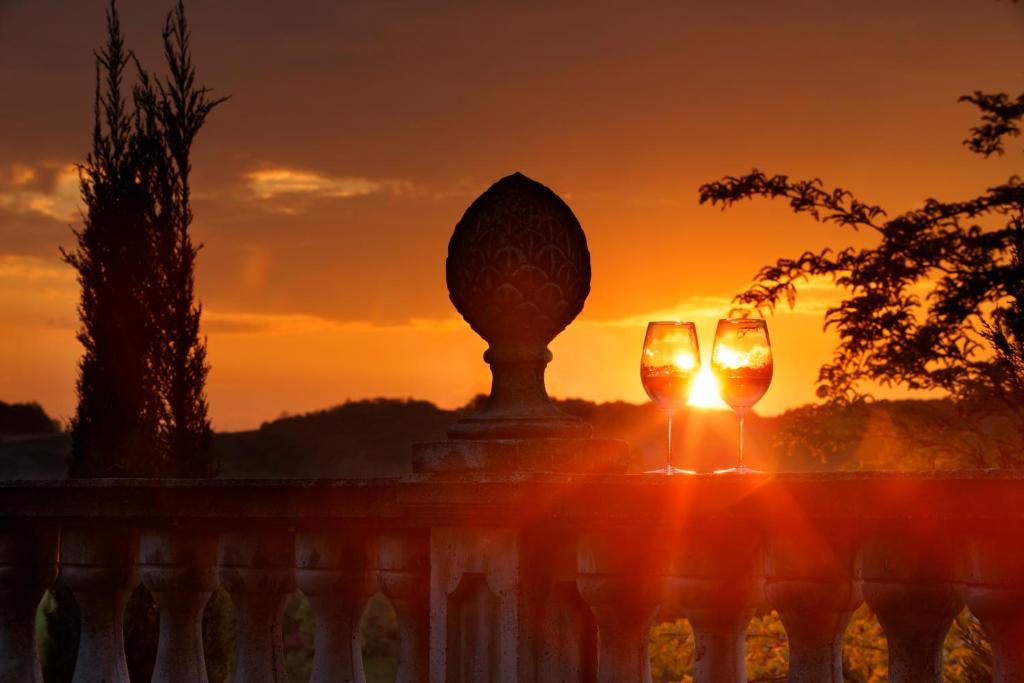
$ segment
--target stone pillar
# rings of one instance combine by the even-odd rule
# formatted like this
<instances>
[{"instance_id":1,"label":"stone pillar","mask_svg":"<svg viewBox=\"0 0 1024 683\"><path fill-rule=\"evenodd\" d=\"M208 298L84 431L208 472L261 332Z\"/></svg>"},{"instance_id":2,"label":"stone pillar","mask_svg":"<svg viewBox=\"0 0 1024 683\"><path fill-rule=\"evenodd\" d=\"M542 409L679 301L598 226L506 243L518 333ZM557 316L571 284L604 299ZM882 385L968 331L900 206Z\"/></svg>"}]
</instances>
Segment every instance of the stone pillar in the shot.
<instances>
[{"instance_id":1,"label":"stone pillar","mask_svg":"<svg viewBox=\"0 0 1024 683\"><path fill-rule=\"evenodd\" d=\"M426 683L429 673L430 560L429 536L427 531L386 532L378 539L378 562L381 590L389 599L397 615L399 635L399 663L396 683Z\"/></svg>"},{"instance_id":2,"label":"stone pillar","mask_svg":"<svg viewBox=\"0 0 1024 683\"><path fill-rule=\"evenodd\" d=\"M72 591L79 609L81 627L73 683L129 683L123 640L124 612L129 598L139 579L136 561L138 550L138 535L134 530L99 528L68 528L63 531L61 541L61 578Z\"/></svg>"},{"instance_id":3,"label":"stone pillar","mask_svg":"<svg viewBox=\"0 0 1024 683\"><path fill-rule=\"evenodd\" d=\"M580 593L593 612L598 626L598 658L597 683L650 682L651 676L648 639L653 620L668 591L668 556L670 551L663 538L636 528L586 533L580 538L577 559L577 583Z\"/></svg>"},{"instance_id":4,"label":"stone pillar","mask_svg":"<svg viewBox=\"0 0 1024 683\"><path fill-rule=\"evenodd\" d=\"M282 628L284 612L288 596L294 589L294 543L292 533L286 529L262 529L225 533L221 537L219 547L219 581L231 596L235 612L237 628L234 672L233 679L235 683L287 683Z\"/></svg>"},{"instance_id":5,"label":"stone pillar","mask_svg":"<svg viewBox=\"0 0 1024 683\"><path fill-rule=\"evenodd\" d=\"M791 520L772 530L767 547L765 592L768 603L778 611L786 631L790 648L789 681L811 683L843 683L842 639L852 614L861 601L855 542L849 531L839 528L812 528L797 520Z\"/></svg>"},{"instance_id":6,"label":"stone pillar","mask_svg":"<svg viewBox=\"0 0 1024 683\"><path fill-rule=\"evenodd\" d=\"M936 533L925 533L909 529L898 530L890 529L883 533L873 535L864 542L861 553L864 599L878 617L887 638L889 681L897 683L923 683L930 680L939 683L943 680L942 661L944 641L953 619L963 607L956 586L956 571L953 544Z\"/></svg>"},{"instance_id":7,"label":"stone pillar","mask_svg":"<svg viewBox=\"0 0 1024 683\"><path fill-rule=\"evenodd\" d=\"M296 582L309 601L316 619L313 668L310 683L361 683L365 681L362 657L359 624L367 602L378 588L375 552L371 540L364 531L337 529L335 530L297 531L295 543Z\"/></svg>"},{"instance_id":8,"label":"stone pillar","mask_svg":"<svg viewBox=\"0 0 1024 683\"><path fill-rule=\"evenodd\" d=\"M979 620L992 646L994 665L994 680L1000 683L1024 683L1024 545L1020 541L1024 530L1015 525L1007 524L999 532L979 533L968 540L964 572L963 598L971 611Z\"/></svg>"},{"instance_id":9,"label":"stone pillar","mask_svg":"<svg viewBox=\"0 0 1024 683\"><path fill-rule=\"evenodd\" d=\"M57 530L53 528L37 528L25 524L0 529L0 683L41 683L42 679L35 644L35 616L40 597L57 575Z\"/></svg>"},{"instance_id":10,"label":"stone pillar","mask_svg":"<svg viewBox=\"0 0 1024 683\"><path fill-rule=\"evenodd\" d=\"M764 605L762 548L759 538L748 529L708 524L684 534L674 543L670 600L662 609L661 615L666 618L680 611L689 620L695 636L693 676L695 683L744 683L746 679L744 659L747 627L757 607Z\"/></svg>"},{"instance_id":11,"label":"stone pillar","mask_svg":"<svg viewBox=\"0 0 1024 683\"><path fill-rule=\"evenodd\" d=\"M530 473L625 473L628 463L628 447L622 442L589 438L591 426L559 410L549 399L544 382L545 369L552 357L547 345L580 313L590 289L590 257L583 229L569 207L549 188L518 173L500 179L472 203L456 226L449 245L445 273L452 304L489 346L484 356L492 371L491 392L480 410L449 427L447 441L415 445L414 472L464 484L468 499L443 501L450 509L461 510L431 530L430 681L531 683L592 680L595 625L576 585L575 543L553 548L545 530L531 529L530 499L523 500L523 515L495 519L479 513L489 504L471 496L479 477L516 477ZM607 638L609 650L619 641Z\"/></svg>"},{"instance_id":12,"label":"stone pillar","mask_svg":"<svg viewBox=\"0 0 1024 683\"><path fill-rule=\"evenodd\" d=\"M140 561L143 585L151 592L159 612L159 641L152 683L208 683L203 649L202 624L204 609L217 583L216 561L217 553L217 536L207 529L175 527L168 529L144 531L140 543Z\"/></svg>"}]
</instances>

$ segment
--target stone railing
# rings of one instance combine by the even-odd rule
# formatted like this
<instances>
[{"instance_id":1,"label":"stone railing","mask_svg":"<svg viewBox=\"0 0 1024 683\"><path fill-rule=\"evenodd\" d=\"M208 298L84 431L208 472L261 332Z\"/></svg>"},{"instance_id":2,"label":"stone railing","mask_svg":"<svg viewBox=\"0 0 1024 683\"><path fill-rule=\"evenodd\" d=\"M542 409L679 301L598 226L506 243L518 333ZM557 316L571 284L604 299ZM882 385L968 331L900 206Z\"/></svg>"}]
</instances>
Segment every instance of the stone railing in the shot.
<instances>
[{"instance_id":1,"label":"stone railing","mask_svg":"<svg viewBox=\"0 0 1024 683\"><path fill-rule=\"evenodd\" d=\"M486 342L493 388L481 411L452 425L447 440L416 446L411 476L389 480L244 481L91 480L0 483L0 683L38 682L33 621L40 594L58 575L74 594L82 618L74 683L127 682L122 629L125 600L140 581L152 593L160 614L155 683L206 683L200 626L205 603L218 583L232 595L237 624L236 683L283 682L282 611L286 596L298 586L310 602L315 618L313 683L363 681L358 623L367 599L379 590L390 599L399 620L400 681L500 682L584 681L633 682L650 680L647 634L655 618L688 617L696 635L695 680L703 682L743 681L744 631L755 609L777 609L789 637L791 681L841 682L840 642L851 613L864 599L877 612L888 641L891 681L941 681L941 641L964 602L980 620L993 644L997 681L1024 681L1024 477L992 474L722 475L627 475L628 447L621 441L590 438L590 426L557 410L547 397L543 379L551 341L581 311L590 287L590 262L585 235L569 207L547 188L517 173L499 181L469 207L448 244L447 277L452 302Z\"/></svg>"},{"instance_id":2,"label":"stone railing","mask_svg":"<svg viewBox=\"0 0 1024 683\"><path fill-rule=\"evenodd\" d=\"M840 647L847 620L863 598L879 617L888 642L891 681L940 681L943 638L964 602L979 618L994 646L998 681L1024 681L1024 477L970 473L926 476L864 473L855 475L697 476L535 474L531 475L427 474L389 481L207 481L101 480L0 484L0 681L39 681L34 644L34 613L42 591L59 573L79 604L81 627L75 681L127 681L122 638L122 613L127 597L140 580L154 596L161 618L155 681L206 681L200 628L204 604L218 584L230 592L237 618L236 682L284 681L281 617L285 598L297 585L315 611L314 682L363 680L357 623L368 598L379 590L390 599L400 622L400 681L650 681L646 639L654 620L686 616L696 633L695 681L744 681L743 659L746 625L757 608L777 609L790 641L790 681L842 681Z\"/></svg>"}]
</instances>

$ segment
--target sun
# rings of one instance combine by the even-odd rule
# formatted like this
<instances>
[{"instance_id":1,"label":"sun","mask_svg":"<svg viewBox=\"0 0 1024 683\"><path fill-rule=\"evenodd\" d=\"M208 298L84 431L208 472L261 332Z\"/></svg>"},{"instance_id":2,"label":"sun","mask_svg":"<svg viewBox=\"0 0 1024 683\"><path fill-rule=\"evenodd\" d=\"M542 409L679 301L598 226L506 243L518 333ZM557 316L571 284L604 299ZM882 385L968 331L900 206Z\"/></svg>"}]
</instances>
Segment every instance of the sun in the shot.
<instances>
[{"instance_id":1,"label":"sun","mask_svg":"<svg viewBox=\"0 0 1024 683\"><path fill-rule=\"evenodd\" d=\"M695 408L707 410L729 410L728 405L721 399L716 378L708 366L702 366L697 373L693 383L687 405Z\"/></svg>"}]
</instances>

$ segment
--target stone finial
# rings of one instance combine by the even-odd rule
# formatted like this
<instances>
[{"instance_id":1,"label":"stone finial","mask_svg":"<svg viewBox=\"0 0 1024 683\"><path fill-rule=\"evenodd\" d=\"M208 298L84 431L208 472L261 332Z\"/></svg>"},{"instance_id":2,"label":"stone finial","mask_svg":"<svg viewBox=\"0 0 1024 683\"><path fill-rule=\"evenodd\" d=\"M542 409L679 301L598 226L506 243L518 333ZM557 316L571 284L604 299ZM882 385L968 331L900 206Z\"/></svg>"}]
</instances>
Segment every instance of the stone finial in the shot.
<instances>
[{"instance_id":1,"label":"stone finial","mask_svg":"<svg viewBox=\"0 0 1024 683\"><path fill-rule=\"evenodd\" d=\"M544 385L544 369L552 357L547 345L580 313L590 289L590 257L584 232L570 208L549 188L517 172L498 181L473 202L455 228L449 244L446 272L451 301L470 326L490 344L483 358L492 367L492 390L482 410L450 427L449 437L469 439L501 439L590 436L590 426L558 410L550 401Z\"/></svg>"}]
</instances>

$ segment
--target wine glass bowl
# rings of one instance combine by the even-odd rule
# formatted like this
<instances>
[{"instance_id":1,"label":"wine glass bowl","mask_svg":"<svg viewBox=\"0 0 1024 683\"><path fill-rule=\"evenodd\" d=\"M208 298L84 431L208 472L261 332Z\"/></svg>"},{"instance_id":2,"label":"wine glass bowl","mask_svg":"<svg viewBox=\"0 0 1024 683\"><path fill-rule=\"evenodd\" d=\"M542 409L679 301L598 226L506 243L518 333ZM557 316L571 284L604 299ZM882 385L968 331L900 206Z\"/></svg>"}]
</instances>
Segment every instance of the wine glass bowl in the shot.
<instances>
[{"instance_id":1,"label":"wine glass bowl","mask_svg":"<svg viewBox=\"0 0 1024 683\"><path fill-rule=\"evenodd\" d=\"M649 323L645 338L640 368L642 384L649 398L666 413L668 422L668 449L666 466L648 473L676 474L693 472L672 467L672 422L674 414L685 408L692 385L700 368L699 348L695 324L687 322L662 321Z\"/></svg>"},{"instance_id":2,"label":"wine glass bowl","mask_svg":"<svg viewBox=\"0 0 1024 683\"><path fill-rule=\"evenodd\" d=\"M750 409L764 396L770 385L773 373L773 362L770 339L765 321L760 319L724 319L719 321L712 350L711 367L717 379L722 399L737 413L739 420L739 463L737 467L716 471L720 473L734 472L739 473L754 472L743 464L744 428L745 418Z\"/></svg>"}]
</instances>

